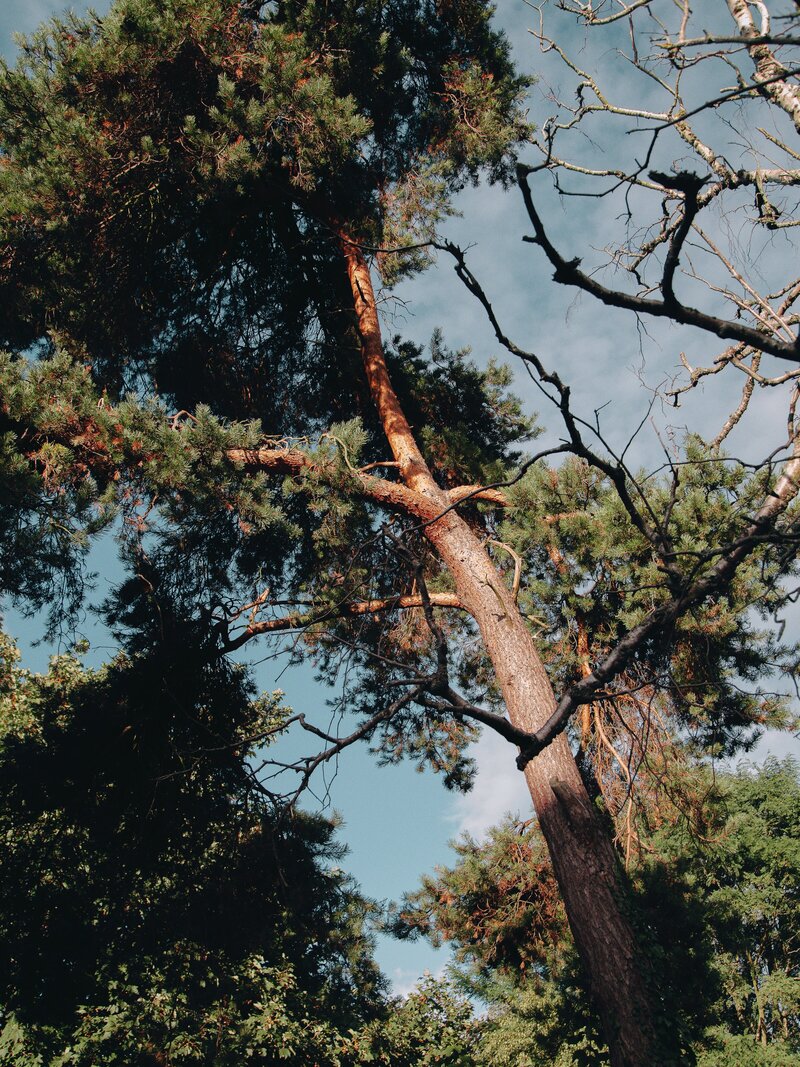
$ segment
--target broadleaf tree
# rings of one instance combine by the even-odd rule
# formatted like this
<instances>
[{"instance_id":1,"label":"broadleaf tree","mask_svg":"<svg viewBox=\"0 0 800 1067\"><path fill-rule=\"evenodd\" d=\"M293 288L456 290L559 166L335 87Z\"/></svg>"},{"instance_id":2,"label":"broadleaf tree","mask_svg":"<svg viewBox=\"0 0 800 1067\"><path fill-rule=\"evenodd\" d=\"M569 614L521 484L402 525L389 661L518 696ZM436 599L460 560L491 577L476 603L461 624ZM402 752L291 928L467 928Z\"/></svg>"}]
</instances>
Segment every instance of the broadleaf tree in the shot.
<instances>
[{"instance_id":1,"label":"broadleaf tree","mask_svg":"<svg viewBox=\"0 0 800 1067\"><path fill-rule=\"evenodd\" d=\"M3 783L3 877L0 886L2 953L0 988L0 1062L5 1066L120 1064L171 1067L201 1063L263 1065L284 1062L331 1067L355 1067L359 1064L463 1063L476 1037L468 1005L444 986L421 988L403 1003L388 997L374 960L368 925L377 907L360 896L340 866L344 850L333 840L334 825L318 817L282 812L260 791L252 773L253 747L286 718L277 693L256 696L246 668L204 656L204 641L185 642L187 623L165 627L164 612L136 632L139 651L122 654L101 669L88 671L74 655L55 657L46 676L19 669L17 649L2 637L3 672L0 693L0 777ZM141 647L149 628L150 648Z\"/></svg>"},{"instance_id":2,"label":"broadleaf tree","mask_svg":"<svg viewBox=\"0 0 800 1067\"><path fill-rule=\"evenodd\" d=\"M646 689L640 708L664 707L721 743L769 716L763 700L736 697L735 669L759 673L734 633L754 601L781 601L780 580L794 564L798 460L792 420L789 445L753 473L710 463L702 441L690 447L686 477L639 479L613 452L589 445L565 384L536 357L508 341L461 251L449 245L460 275L487 310L501 339L555 398L567 438L533 455L519 452L537 431L507 391L509 377L495 366L480 372L436 337L429 353L383 337L374 269L387 285L426 266L454 193L481 176L508 183L530 131L523 111L527 80L516 73L484 0L246 3L235 0L119 0L104 18L57 20L29 38L0 81L4 165L0 169L0 340L12 353L3 364L4 475L13 491L2 520L9 533L9 592L35 606L62 581L65 613L76 608L81 592L80 557L94 530L117 519L129 577L107 603L107 616L137 654L146 654L146 620L177 618L211 661L260 640L301 633L294 655L310 654L331 676L345 659L353 723L333 732L294 715L280 725L305 731L321 747L284 770L292 784L261 787L296 801L318 768L357 740L369 741L382 759L414 758L443 772L450 786L468 783L467 745L479 724L509 739L509 773L524 771L613 1063L677 1062L681 1050L659 1013L655 974L638 946L612 841L590 801L567 730L578 709ZM605 554L633 557L637 566L617 577L602 568L592 594L574 578L569 601L564 559L543 533L564 521L565 546L581 564L580 523L541 509L545 488L570 479L596 484L585 509L600 524L613 514ZM595 641L576 658L566 654L572 634L592 625ZM542 549L552 569L550 594L537 585ZM570 451L576 467L546 469L545 457ZM720 668L732 682L714 696ZM59 572L57 550L62 543L71 549ZM548 674L548 648L562 657Z\"/></svg>"}]
</instances>

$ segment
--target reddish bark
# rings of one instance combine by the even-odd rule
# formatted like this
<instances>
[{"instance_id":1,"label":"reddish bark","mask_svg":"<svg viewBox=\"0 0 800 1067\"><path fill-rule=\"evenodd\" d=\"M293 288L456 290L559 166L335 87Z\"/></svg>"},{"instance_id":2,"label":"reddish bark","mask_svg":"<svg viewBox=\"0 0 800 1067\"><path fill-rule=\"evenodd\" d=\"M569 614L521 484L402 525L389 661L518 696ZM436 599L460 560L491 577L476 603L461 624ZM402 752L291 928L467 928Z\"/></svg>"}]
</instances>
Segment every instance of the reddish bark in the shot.
<instances>
[{"instance_id":1,"label":"reddish bark","mask_svg":"<svg viewBox=\"0 0 800 1067\"><path fill-rule=\"evenodd\" d=\"M565 904L570 925L609 1044L613 1067L630 1067L653 1062L654 1017L630 922L625 914L618 866L613 847L598 821L563 732L526 766L525 776ZM392 386L384 358L380 328L368 265L361 249L344 235L340 236L351 284L366 376L390 446L406 489L439 509L435 521L428 520L424 534L451 573L460 603L475 619L491 659L512 725L527 732L534 732L548 720L556 705L553 691L529 631L510 593L478 537L451 507L453 498L437 485L419 449ZM416 517L425 506L408 510Z\"/></svg>"},{"instance_id":2,"label":"reddish bark","mask_svg":"<svg viewBox=\"0 0 800 1067\"><path fill-rule=\"evenodd\" d=\"M258 635L298 629L334 620L339 617L357 617L365 615L376 615L383 612L398 609L422 609L425 602L420 595L404 595L394 597L353 602L349 600L318 612L294 611L282 617L251 621L243 632L227 641L224 651L229 652L240 647ZM462 609L458 595L451 593L433 592L428 594L428 602L433 607L445 607L453 609Z\"/></svg>"}]
</instances>

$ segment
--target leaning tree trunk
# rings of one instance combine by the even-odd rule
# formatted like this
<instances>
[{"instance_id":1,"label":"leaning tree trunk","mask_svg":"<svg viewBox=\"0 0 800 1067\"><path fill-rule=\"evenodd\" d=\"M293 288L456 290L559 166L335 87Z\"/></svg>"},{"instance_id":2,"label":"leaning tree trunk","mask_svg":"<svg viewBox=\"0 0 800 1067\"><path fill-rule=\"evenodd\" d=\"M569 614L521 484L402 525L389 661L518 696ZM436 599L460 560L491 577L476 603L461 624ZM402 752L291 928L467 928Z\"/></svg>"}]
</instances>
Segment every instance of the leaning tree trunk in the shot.
<instances>
[{"instance_id":1,"label":"leaning tree trunk","mask_svg":"<svg viewBox=\"0 0 800 1067\"><path fill-rule=\"evenodd\" d=\"M619 868L614 850L595 813L580 776L566 737L563 733L525 767L525 776L565 905L570 926L608 1042L614 1067L654 1064L652 1004L631 926L625 912ZM552 689L527 627L507 589L482 545L464 522L452 512L429 528L428 537L452 575L459 598L478 624L513 726L532 733L545 723L557 704Z\"/></svg>"},{"instance_id":2,"label":"leaning tree trunk","mask_svg":"<svg viewBox=\"0 0 800 1067\"><path fill-rule=\"evenodd\" d=\"M525 776L566 908L570 926L609 1045L613 1067L638 1067L655 1064L654 1014L650 991L632 927L626 914L619 869L613 847L594 812L566 738L563 733L525 767ZM379 416L405 485L427 503L431 520L424 527L425 535L451 573L458 598L477 623L501 689L511 724L530 733L541 727L551 715L557 701L529 631L509 591L478 538L460 516L448 509L453 500L437 485L419 449L388 376L369 268L359 246L340 234L352 290L365 370Z\"/></svg>"}]
</instances>

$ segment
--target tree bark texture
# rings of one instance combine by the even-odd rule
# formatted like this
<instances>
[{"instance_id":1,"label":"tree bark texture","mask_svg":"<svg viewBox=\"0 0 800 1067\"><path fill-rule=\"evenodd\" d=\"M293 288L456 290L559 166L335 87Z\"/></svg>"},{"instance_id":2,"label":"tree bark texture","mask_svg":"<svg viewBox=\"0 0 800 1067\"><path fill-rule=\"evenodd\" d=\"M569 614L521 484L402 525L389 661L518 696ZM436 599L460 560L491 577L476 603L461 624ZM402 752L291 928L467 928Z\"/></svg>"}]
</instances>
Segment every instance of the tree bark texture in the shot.
<instances>
[{"instance_id":1,"label":"tree bark texture","mask_svg":"<svg viewBox=\"0 0 800 1067\"><path fill-rule=\"evenodd\" d=\"M789 115L797 130L800 131L800 89L791 82L791 73L776 57L767 44L762 42L749 45L748 49L756 70L755 81L762 84L762 94L780 107ZM760 29L756 27L751 9L752 5L746 0L727 0L729 10L743 39L756 38L761 34L767 35L771 32L769 22L762 22ZM762 11L762 20L766 12L765 7Z\"/></svg>"},{"instance_id":2,"label":"tree bark texture","mask_svg":"<svg viewBox=\"0 0 800 1067\"><path fill-rule=\"evenodd\" d=\"M654 1011L634 933L625 910L619 867L612 845L599 822L582 781L565 734L561 733L525 769L527 784L547 845L575 941L610 1049L612 1067L639 1067L656 1063ZM361 249L344 234L340 236L352 289L365 371L388 440L405 486L421 496L429 506L431 516L424 528L426 537L452 576L457 597L478 625L497 678L512 725L532 733L545 723L557 706L553 690L530 633L511 594L478 537L451 507L453 499L435 483L390 383L383 352L380 328L368 265Z\"/></svg>"}]
</instances>

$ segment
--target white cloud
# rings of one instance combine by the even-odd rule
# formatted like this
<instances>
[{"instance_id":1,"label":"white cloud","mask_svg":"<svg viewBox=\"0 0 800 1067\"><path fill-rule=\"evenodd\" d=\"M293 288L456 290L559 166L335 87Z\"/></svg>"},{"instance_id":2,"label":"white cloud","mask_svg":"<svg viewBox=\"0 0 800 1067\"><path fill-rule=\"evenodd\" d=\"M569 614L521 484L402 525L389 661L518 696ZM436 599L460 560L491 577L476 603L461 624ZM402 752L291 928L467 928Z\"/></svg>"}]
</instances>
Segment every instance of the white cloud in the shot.
<instances>
[{"instance_id":1,"label":"white cloud","mask_svg":"<svg viewBox=\"0 0 800 1067\"><path fill-rule=\"evenodd\" d=\"M524 818L530 817L532 806L524 777L517 769L515 763L516 750L508 742L492 731L486 730L475 746L472 753L478 765L478 772L474 788L469 794L455 796L447 817L455 826L458 834L468 833L478 839L482 838L491 827L499 823L507 813L522 814Z\"/></svg>"},{"instance_id":2,"label":"white cloud","mask_svg":"<svg viewBox=\"0 0 800 1067\"><path fill-rule=\"evenodd\" d=\"M422 979L431 975L438 980L444 977L447 964L444 964L433 972L427 969L422 971L400 967L394 968L390 975L391 991L394 996L406 997L416 989Z\"/></svg>"}]
</instances>

